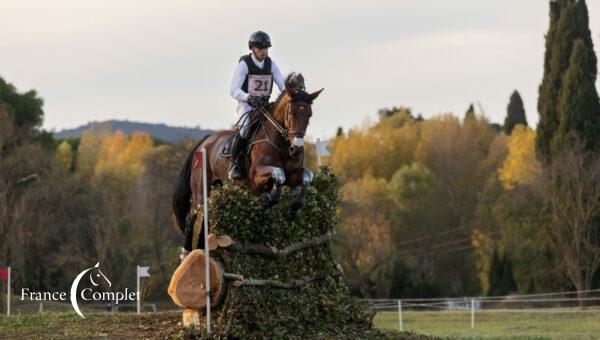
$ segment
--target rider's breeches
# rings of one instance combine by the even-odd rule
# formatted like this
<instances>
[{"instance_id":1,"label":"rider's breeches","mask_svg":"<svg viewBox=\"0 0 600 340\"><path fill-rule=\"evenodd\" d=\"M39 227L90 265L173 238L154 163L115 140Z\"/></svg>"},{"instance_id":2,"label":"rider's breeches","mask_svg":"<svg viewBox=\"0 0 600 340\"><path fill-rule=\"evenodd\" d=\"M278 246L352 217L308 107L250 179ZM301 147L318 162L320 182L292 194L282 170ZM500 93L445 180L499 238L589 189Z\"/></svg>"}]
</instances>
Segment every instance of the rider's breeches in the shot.
<instances>
[{"instance_id":1,"label":"rider's breeches","mask_svg":"<svg viewBox=\"0 0 600 340\"><path fill-rule=\"evenodd\" d=\"M240 136L245 139L248 137L249 127L250 123L249 114L251 112L247 112L242 115L242 116L239 123L240 127Z\"/></svg>"}]
</instances>

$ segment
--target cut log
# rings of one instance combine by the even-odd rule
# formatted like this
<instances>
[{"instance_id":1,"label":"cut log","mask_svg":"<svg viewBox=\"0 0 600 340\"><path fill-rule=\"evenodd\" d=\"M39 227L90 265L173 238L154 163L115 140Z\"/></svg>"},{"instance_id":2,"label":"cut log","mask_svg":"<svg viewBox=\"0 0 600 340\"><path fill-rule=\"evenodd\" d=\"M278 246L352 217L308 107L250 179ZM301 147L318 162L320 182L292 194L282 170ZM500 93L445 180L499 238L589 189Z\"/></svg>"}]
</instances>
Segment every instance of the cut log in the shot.
<instances>
[{"instance_id":1,"label":"cut log","mask_svg":"<svg viewBox=\"0 0 600 340\"><path fill-rule=\"evenodd\" d=\"M198 247L200 238L200 234L202 233L203 228L204 228L202 215L198 214L195 214L195 221L193 226L192 243L192 249L196 249ZM200 210L195 210L198 211L202 211Z\"/></svg>"},{"instance_id":2,"label":"cut log","mask_svg":"<svg viewBox=\"0 0 600 340\"><path fill-rule=\"evenodd\" d=\"M218 248L218 239L216 235L214 234L209 234L208 236L208 240L209 250L212 251Z\"/></svg>"},{"instance_id":3,"label":"cut log","mask_svg":"<svg viewBox=\"0 0 600 340\"><path fill-rule=\"evenodd\" d=\"M198 310L188 309L184 309L182 323L184 327L192 327L196 328L200 326L200 313L202 313Z\"/></svg>"},{"instance_id":4,"label":"cut log","mask_svg":"<svg viewBox=\"0 0 600 340\"><path fill-rule=\"evenodd\" d=\"M195 249L182 262L173 275L168 288L168 292L175 304L186 309L201 310L206 307L205 286L205 256L203 250ZM223 276L224 272L220 263L211 258L209 259L210 273L210 287L211 307L219 306L225 294L224 280Z\"/></svg>"},{"instance_id":5,"label":"cut log","mask_svg":"<svg viewBox=\"0 0 600 340\"><path fill-rule=\"evenodd\" d=\"M230 246L233 242L232 238L230 236L226 235L222 235L218 236L218 243L219 247L226 247Z\"/></svg>"}]
</instances>

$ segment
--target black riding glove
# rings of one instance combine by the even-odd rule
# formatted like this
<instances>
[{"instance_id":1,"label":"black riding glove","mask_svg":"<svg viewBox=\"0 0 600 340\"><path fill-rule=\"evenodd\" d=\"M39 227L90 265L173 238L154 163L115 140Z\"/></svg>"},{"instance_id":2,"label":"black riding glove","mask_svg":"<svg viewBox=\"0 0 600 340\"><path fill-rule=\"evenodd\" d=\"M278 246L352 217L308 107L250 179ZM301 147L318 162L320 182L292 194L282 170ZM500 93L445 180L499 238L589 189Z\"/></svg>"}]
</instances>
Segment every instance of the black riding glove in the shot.
<instances>
[{"instance_id":1,"label":"black riding glove","mask_svg":"<svg viewBox=\"0 0 600 340\"><path fill-rule=\"evenodd\" d=\"M250 95L247 100L247 101L251 106L256 107L262 107L267 105L268 104L268 100L266 97L258 96L254 96Z\"/></svg>"}]
</instances>

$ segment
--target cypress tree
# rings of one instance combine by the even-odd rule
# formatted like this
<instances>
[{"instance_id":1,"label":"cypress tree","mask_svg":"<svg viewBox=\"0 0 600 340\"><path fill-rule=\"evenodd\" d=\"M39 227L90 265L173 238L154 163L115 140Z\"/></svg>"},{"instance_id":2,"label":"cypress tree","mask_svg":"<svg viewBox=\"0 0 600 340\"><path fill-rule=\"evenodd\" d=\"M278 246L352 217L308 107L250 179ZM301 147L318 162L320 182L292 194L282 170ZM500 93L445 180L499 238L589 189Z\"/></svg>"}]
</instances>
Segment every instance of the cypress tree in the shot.
<instances>
[{"instance_id":1,"label":"cypress tree","mask_svg":"<svg viewBox=\"0 0 600 340\"><path fill-rule=\"evenodd\" d=\"M512 263L508 257L504 255L502 266L502 285L503 291L502 295L508 294L517 290L517 286L513 274L513 270Z\"/></svg>"},{"instance_id":2,"label":"cypress tree","mask_svg":"<svg viewBox=\"0 0 600 340\"><path fill-rule=\"evenodd\" d=\"M471 103L465 114L463 122L465 123L467 122L471 122L476 121L476 117L474 107L472 103Z\"/></svg>"},{"instance_id":3,"label":"cypress tree","mask_svg":"<svg viewBox=\"0 0 600 340\"><path fill-rule=\"evenodd\" d=\"M573 48L568 68L564 77L562 90L560 95L558 108L559 120L559 125L552 142L552 152L559 152L561 148L570 146L575 139L582 141L587 150L596 150L600 143L600 100L595 86L596 76L596 58L591 46L586 46L582 39L578 39Z\"/></svg>"},{"instance_id":4,"label":"cypress tree","mask_svg":"<svg viewBox=\"0 0 600 340\"><path fill-rule=\"evenodd\" d=\"M528 284L526 294L534 294L536 291L534 278L530 278L528 282Z\"/></svg>"},{"instance_id":5,"label":"cypress tree","mask_svg":"<svg viewBox=\"0 0 600 340\"><path fill-rule=\"evenodd\" d=\"M489 296L503 295L502 279L502 264L496 250L493 251L492 261L488 275L489 286L488 295Z\"/></svg>"},{"instance_id":6,"label":"cypress tree","mask_svg":"<svg viewBox=\"0 0 600 340\"><path fill-rule=\"evenodd\" d=\"M566 0L550 1L549 8L550 23L545 39L544 72L542 82L539 87L538 105L537 105L539 117L536 134L536 149L539 159L543 161L549 160L550 156L550 140L558 123L557 115L554 109L556 106L555 99L558 93L560 86L560 79L561 71L557 69L556 61L560 56L560 51L555 51L554 47L556 38L557 25L563 4Z\"/></svg>"},{"instance_id":7,"label":"cypress tree","mask_svg":"<svg viewBox=\"0 0 600 340\"><path fill-rule=\"evenodd\" d=\"M515 90L511 95L507 109L507 114L504 123L504 130L507 135L510 135L514 127L518 124L520 124L525 126L529 125L527 123L523 102L519 93Z\"/></svg>"},{"instance_id":8,"label":"cypress tree","mask_svg":"<svg viewBox=\"0 0 600 340\"><path fill-rule=\"evenodd\" d=\"M564 83L568 74L572 74L570 78L578 78L582 75L595 80L596 72L596 58L594 54L586 3L584 0L552 0L550 4L550 24L546 37L546 50L544 62L544 76L539 88L538 109L540 117L536 137L536 146L539 158L546 164L551 160L553 153L564 139L565 132L554 142L554 138L560 128L569 128L572 124L565 124L562 119L572 120L568 116L579 115L571 105L571 98L565 97ZM570 79L571 94L577 93L581 96L578 100L582 103L589 103L583 106L593 108L591 102L597 100L597 94L593 97L593 91L581 89L590 80L576 79ZM578 58L582 61L575 68L581 68L580 73L575 69L567 72L571 61ZM583 56L576 58L573 52L575 44L579 39L582 46L578 48ZM592 135L577 132L582 137L588 138ZM564 108L559 110L561 100ZM589 115L582 119L590 119ZM568 111L567 117L563 115ZM586 144L593 143L588 140ZM595 130L588 127L587 130Z\"/></svg>"}]
</instances>

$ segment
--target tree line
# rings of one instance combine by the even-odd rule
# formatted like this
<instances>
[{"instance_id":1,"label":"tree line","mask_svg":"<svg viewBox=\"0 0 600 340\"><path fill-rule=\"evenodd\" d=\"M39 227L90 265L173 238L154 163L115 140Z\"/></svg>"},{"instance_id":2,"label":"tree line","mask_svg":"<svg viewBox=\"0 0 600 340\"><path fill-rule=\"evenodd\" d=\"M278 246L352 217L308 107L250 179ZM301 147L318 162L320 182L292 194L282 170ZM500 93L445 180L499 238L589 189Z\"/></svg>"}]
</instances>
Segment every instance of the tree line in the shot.
<instances>
[{"instance_id":1,"label":"tree line","mask_svg":"<svg viewBox=\"0 0 600 340\"><path fill-rule=\"evenodd\" d=\"M409 109L399 107L379 110L379 120L351 130L345 135L338 130L331 161L335 169L345 177L340 211L343 234L339 254L350 274L351 286L358 295L381 298L447 295L503 294L571 290L587 290L600 287L600 161L600 103L596 88L597 62L592 43L586 3L582 0L550 0L550 24L546 38L543 78L539 88L538 107L539 123L535 131L528 128L522 99L516 90L510 97L503 126L490 123L470 105L462 120L450 114L430 118L414 117Z\"/></svg>"},{"instance_id":2,"label":"tree line","mask_svg":"<svg viewBox=\"0 0 600 340\"><path fill-rule=\"evenodd\" d=\"M584 0L550 0L550 25L546 38L543 79L539 88L538 111L540 118L536 131L528 127L522 97L514 90L508 101L504 125L491 123L470 105L462 118L449 113L426 119L405 107L382 108L375 120L345 132L340 127L330 145L334 155L327 159L343 182L338 213L339 224L334 249L339 262L343 265L347 282L355 295L381 298L487 294L502 295L514 292L538 292L600 288L600 158L600 103L595 86L597 69ZM173 220L169 199L180 168L194 142L166 143L143 133L128 134L91 129L78 138L56 140L40 127L43 120L43 101L36 91L21 92L0 77L0 259L14 267L14 287L53 291L67 289L75 274L99 261L117 289L134 285L136 264L152 267L144 292L155 300L164 299L167 285L176 264L182 237ZM305 165L317 171L313 144L306 145Z\"/></svg>"}]
</instances>

